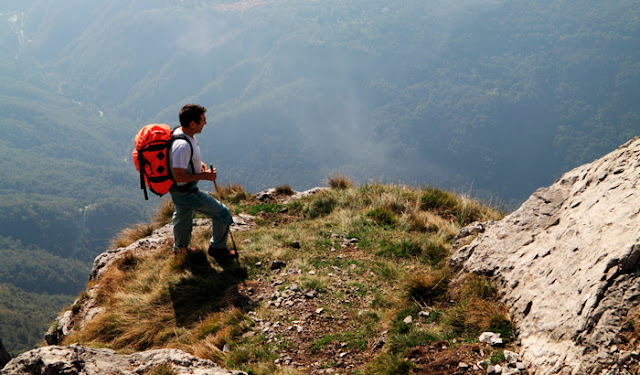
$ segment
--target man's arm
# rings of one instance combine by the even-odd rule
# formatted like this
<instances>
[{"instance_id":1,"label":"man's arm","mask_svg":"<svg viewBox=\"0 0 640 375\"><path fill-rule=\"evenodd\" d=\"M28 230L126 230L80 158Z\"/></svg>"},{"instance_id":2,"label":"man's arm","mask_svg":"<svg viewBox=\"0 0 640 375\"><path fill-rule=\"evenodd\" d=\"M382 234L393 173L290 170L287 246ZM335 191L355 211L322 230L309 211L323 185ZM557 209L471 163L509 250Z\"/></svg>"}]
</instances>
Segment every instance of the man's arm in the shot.
<instances>
[{"instance_id":1,"label":"man's arm","mask_svg":"<svg viewBox=\"0 0 640 375\"><path fill-rule=\"evenodd\" d=\"M183 168L172 168L173 179L178 182L184 183L197 181L202 180L206 180L215 181L217 176L216 168L213 168L213 170L207 169L206 166L203 168L203 172L196 174L187 173L187 169Z\"/></svg>"}]
</instances>

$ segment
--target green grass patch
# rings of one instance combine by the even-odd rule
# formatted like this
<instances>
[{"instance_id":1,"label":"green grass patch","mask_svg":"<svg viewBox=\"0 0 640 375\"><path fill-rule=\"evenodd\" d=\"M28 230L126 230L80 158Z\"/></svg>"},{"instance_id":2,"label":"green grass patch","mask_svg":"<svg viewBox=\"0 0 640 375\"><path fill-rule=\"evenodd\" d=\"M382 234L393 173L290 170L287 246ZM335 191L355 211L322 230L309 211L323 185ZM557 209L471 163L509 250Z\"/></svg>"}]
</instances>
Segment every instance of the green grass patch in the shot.
<instances>
[{"instance_id":1,"label":"green grass patch","mask_svg":"<svg viewBox=\"0 0 640 375\"><path fill-rule=\"evenodd\" d=\"M390 353L383 353L366 366L364 373L368 375L410 375L415 365L409 361L404 359L402 355L397 355Z\"/></svg>"},{"instance_id":2,"label":"green grass patch","mask_svg":"<svg viewBox=\"0 0 640 375\"><path fill-rule=\"evenodd\" d=\"M331 214L337 205L337 200L333 196L323 195L312 201L308 205L305 210L305 212L309 217L313 219L325 216Z\"/></svg>"},{"instance_id":3,"label":"green grass patch","mask_svg":"<svg viewBox=\"0 0 640 375\"><path fill-rule=\"evenodd\" d=\"M310 351L312 354L320 351L327 350L329 346L344 347L341 345L346 344L345 348L353 350L366 350L368 339L365 332L357 331L348 331L350 332L338 333L332 333L314 341Z\"/></svg>"},{"instance_id":4,"label":"green grass patch","mask_svg":"<svg viewBox=\"0 0 640 375\"><path fill-rule=\"evenodd\" d=\"M391 211L383 207L379 207L374 209L367 212L366 216L370 218L377 224L384 227L391 227L395 226L398 222L396 215Z\"/></svg>"},{"instance_id":5,"label":"green grass patch","mask_svg":"<svg viewBox=\"0 0 640 375\"><path fill-rule=\"evenodd\" d=\"M256 215L259 213L273 213L280 212L283 208L283 206L279 204L275 203L266 203L262 204L254 205L248 207L247 212L251 215Z\"/></svg>"},{"instance_id":6,"label":"green grass patch","mask_svg":"<svg viewBox=\"0 0 640 375\"><path fill-rule=\"evenodd\" d=\"M442 212L454 211L458 205L458 201L455 194L451 192L432 187L427 187L420 198L420 208L423 210L432 210Z\"/></svg>"}]
</instances>

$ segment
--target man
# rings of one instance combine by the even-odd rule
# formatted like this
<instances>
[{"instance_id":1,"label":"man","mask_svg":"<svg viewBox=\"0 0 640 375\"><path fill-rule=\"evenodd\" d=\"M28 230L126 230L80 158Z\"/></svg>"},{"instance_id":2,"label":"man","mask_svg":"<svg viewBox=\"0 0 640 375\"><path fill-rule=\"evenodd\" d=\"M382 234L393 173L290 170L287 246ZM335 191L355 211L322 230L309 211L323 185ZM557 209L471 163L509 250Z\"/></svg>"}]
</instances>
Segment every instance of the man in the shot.
<instances>
[{"instance_id":1,"label":"man","mask_svg":"<svg viewBox=\"0 0 640 375\"><path fill-rule=\"evenodd\" d=\"M174 135L184 134L186 139L174 139L171 149L170 158L172 174L176 184L169 190L175 209L173 216L174 248L175 253L186 253L190 248L194 212L198 211L211 218L212 224L212 233L208 253L216 259L225 258L231 258L237 256L236 252L227 248L227 240L229 233L229 227L233 222L232 216L228 208L209 194L199 191L197 184L200 180L215 181L217 176L216 169L209 169L201 160L200 150L194 135L201 133L206 121L205 113L207 109L199 105L193 104L187 104L181 110L179 114L180 127L174 130Z\"/></svg>"}]
</instances>

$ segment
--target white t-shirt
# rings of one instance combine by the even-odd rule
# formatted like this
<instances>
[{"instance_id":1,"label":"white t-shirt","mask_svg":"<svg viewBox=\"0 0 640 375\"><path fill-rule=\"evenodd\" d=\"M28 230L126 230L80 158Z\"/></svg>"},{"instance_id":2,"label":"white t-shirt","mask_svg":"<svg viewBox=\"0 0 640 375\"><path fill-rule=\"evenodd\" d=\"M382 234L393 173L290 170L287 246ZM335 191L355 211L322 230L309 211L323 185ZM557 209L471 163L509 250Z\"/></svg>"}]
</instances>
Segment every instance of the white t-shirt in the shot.
<instances>
[{"instance_id":1,"label":"white t-shirt","mask_svg":"<svg viewBox=\"0 0 640 375\"><path fill-rule=\"evenodd\" d=\"M173 142L171 150L171 162L172 168L180 168L187 169L188 172L191 172L189 166L189 157L191 154L191 149L184 139L178 139ZM192 173L196 174L202 172L201 157L199 146L196 139L184 134L181 127L178 127L173 134L176 135L183 134L189 141L193 147L193 156L191 160L195 169ZM178 182L177 186L183 186L188 183Z\"/></svg>"}]
</instances>

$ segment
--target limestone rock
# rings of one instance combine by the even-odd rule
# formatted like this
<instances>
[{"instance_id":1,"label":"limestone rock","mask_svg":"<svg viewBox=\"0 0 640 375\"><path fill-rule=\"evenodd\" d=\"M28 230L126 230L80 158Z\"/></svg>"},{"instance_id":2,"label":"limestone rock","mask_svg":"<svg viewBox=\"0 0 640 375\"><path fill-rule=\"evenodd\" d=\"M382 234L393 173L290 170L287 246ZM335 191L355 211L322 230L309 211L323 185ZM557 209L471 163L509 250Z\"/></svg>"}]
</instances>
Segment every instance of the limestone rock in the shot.
<instances>
[{"instance_id":1,"label":"limestone rock","mask_svg":"<svg viewBox=\"0 0 640 375\"><path fill-rule=\"evenodd\" d=\"M500 286L502 297L518 327L523 361L532 367L532 374L588 374L616 368L616 358L609 349L618 342L629 311L637 307L640 300L640 281L638 267L640 256L640 138L635 138L598 160L567 172L551 186L539 189L517 210L500 221L484 224L484 231L468 245L453 250L450 265L455 270L478 273L494 277Z\"/></svg>"},{"instance_id":2,"label":"limestone rock","mask_svg":"<svg viewBox=\"0 0 640 375\"><path fill-rule=\"evenodd\" d=\"M126 355L119 355L114 351L107 349L97 349L74 345L68 347L52 346L43 347L23 353L11 361L0 371L0 375L62 374L69 375L87 375L120 374L125 375L144 374L159 366L170 366L175 375L247 375L243 372L227 370L221 368L211 361L198 358L176 349L163 349L153 350Z\"/></svg>"},{"instance_id":3,"label":"limestone rock","mask_svg":"<svg viewBox=\"0 0 640 375\"><path fill-rule=\"evenodd\" d=\"M280 203L287 203L292 200L299 199L307 196L316 194L319 192L330 189L326 187L317 187L301 192L294 191L294 194L290 195L278 195L275 188L266 189L254 195L259 201L269 201L274 200Z\"/></svg>"},{"instance_id":4,"label":"limestone rock","mask_svg":"<svg viewBox=\"0 0 640 375\"><path fill-rule=\"evenodd\" d=\"M480 335L480 336L478 340L479 342L488 344L492 346L500 345L504 343L501 337L501 334L497 333L489 332L485 332Z\"/></svg>"}]
</instances>

